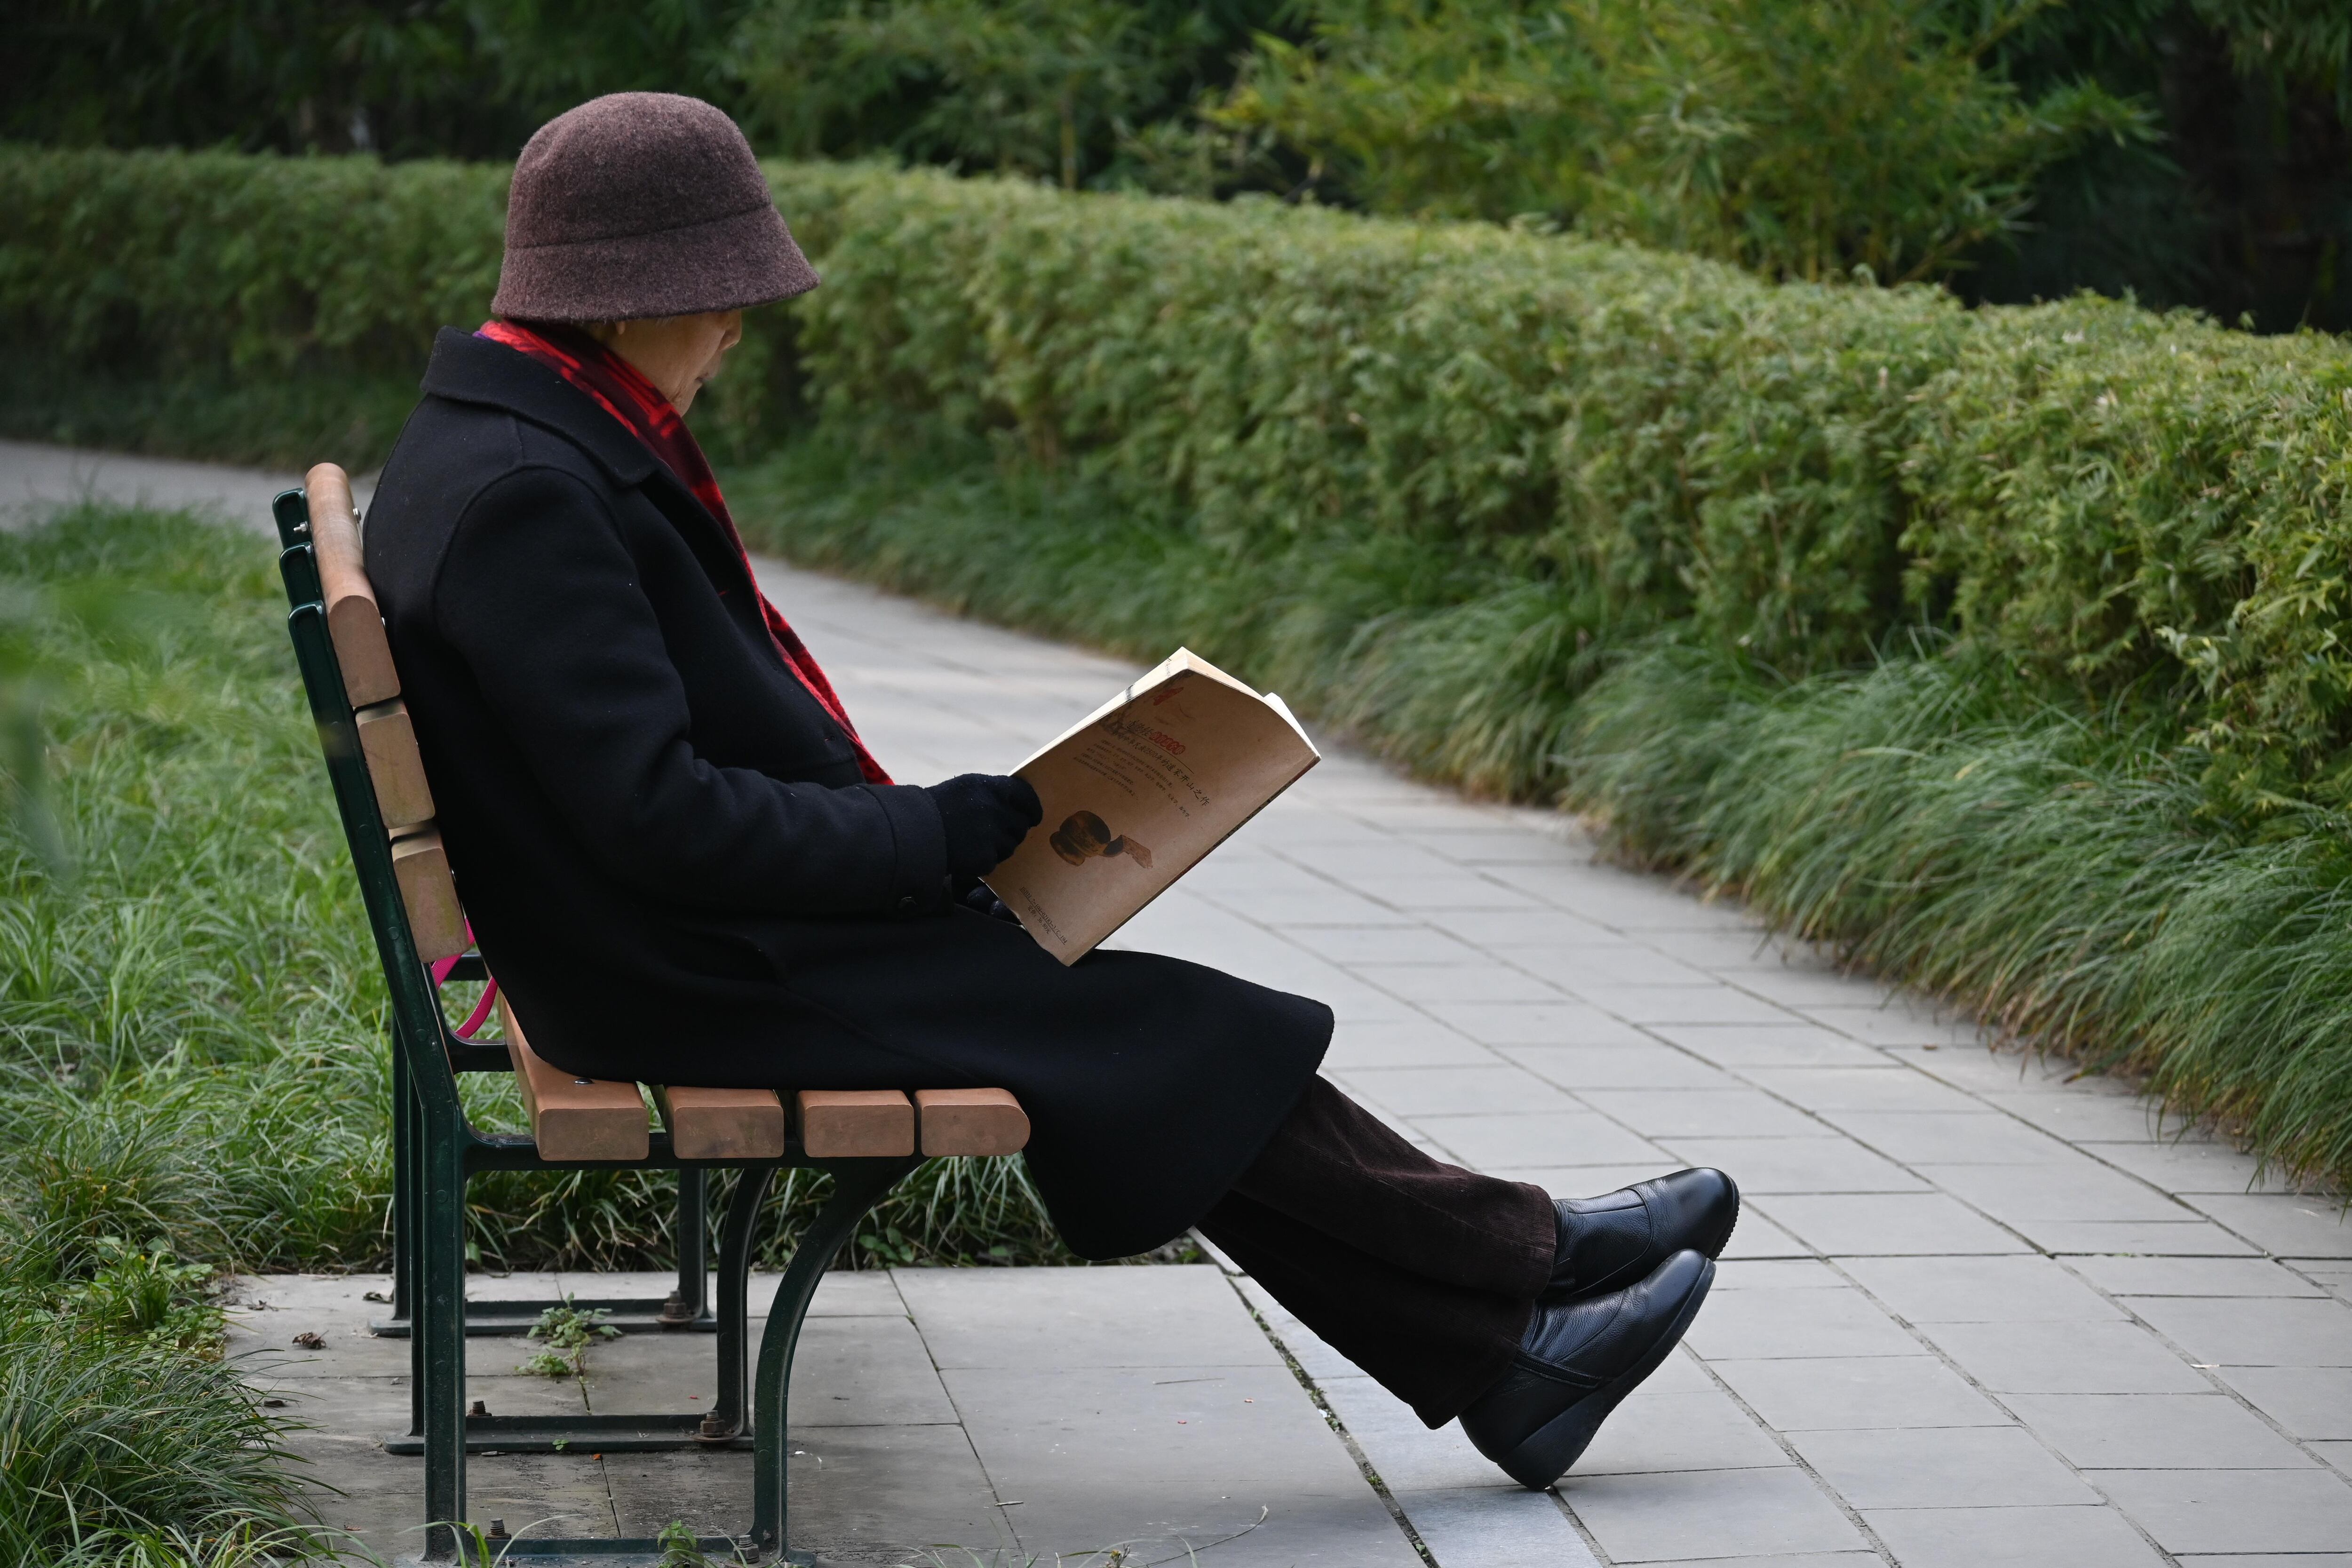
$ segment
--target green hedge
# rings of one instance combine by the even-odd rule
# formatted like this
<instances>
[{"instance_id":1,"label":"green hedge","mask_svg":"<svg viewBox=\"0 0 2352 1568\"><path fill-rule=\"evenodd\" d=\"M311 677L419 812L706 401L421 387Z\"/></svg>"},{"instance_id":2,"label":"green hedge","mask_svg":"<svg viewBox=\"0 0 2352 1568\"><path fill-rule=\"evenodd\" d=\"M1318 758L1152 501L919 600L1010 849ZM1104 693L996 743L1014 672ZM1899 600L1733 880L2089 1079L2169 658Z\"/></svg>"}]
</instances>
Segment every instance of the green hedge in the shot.
<instances>
[{"instance_id":1,"label":"green hedge","mask_svg":"<svg viewBox=\"0 0 2352 1568\"><path fill-rule=\"evenodd\" d=\"M1416 226L1315 210L1093 195L855 165L774 165L779 200L828 281L801 303L754 314L743 350L696 415L755 539L1010 620L1152 656L1184 639L1435 775L1603 811L1626 846L1748 894L1768 912L2054 1043L2147 1071L2186 1108L2228 1114L2297 1168L2352 1173L2352 1062L2328 977L2352 972L2352 941L2328 911L2352 906L2352 652L2346 647L2352 556L2352 353L2321 334L2263 338L2096 299L1970 312L1934 289L1769 285L1708 262L1482 226ZM0 151L0 336L56 371L60 406L98 383L220 385L293 404L414 374L433 325L478 320L494 283L502 170L442 164ZM372 460L383 432L356 426L346 445L298 455Z\"/></svg>"},{"instance_id":2,"label":"green hedge","mask_svg":"<svg viewBox=\"0 0 2352 1568\"><path fill-rule=\"evenodd\" d=\"M1571 595L1584 641L1671 626L1795 675L1851 665L1906 621L1947 623L2063 689L2176 691L2238 777L2262 789L2337 791L2352 734L2352 656L2341 644L2352 516L2343 454L2352 429L2352 355L2332 337L2257 337L2089 298L2041 308L1964 310L1937 290L1779 286L1693 259L1476 226L1418 226L1274 205L1063 195L1024 184L835 165L775 165L773 183L829 283L798 307L764 313L700 423L720 450L741 457L782 437L808 384L836 426L990 434L1035 463L1087 477L1131 515L1243 563L1390 547L1444 557L1414 591L1465 604L1506 584L1547 583ZM504 170L447 163L12 150L0 154L0 331L24 351L95 370L259 380L410 375L435 325L478 320L495 279ZM1489 769L1487 783L1539 788L1548 765L1533 755Z\"/></svg>"}]
</instances>

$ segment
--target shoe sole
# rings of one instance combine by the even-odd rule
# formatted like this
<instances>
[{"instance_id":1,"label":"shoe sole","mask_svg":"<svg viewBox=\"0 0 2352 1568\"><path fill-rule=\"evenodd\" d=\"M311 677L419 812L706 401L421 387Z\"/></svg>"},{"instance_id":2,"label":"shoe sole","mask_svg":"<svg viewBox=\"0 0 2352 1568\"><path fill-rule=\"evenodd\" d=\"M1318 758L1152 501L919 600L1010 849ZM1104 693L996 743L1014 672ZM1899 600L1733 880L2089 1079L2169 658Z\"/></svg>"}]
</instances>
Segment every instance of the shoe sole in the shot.
<instances>
[{"instance_id":1,"label":"shoe sole","mask_svg":"<svg viewBox=\"0 0 2352 1568\"><path fill-rule=\"evenodd\" d=\"M1497 1462L1507 1474L1529 1489L1547 1490L1564 1476L1589 1446L1601 1425L1627 1394L1652 1374L1680 1342L1709 1292L1717 1268L1711 1258L1697 1282L1652 1350L1631 1370L1589 1394L1529 1436Z\"/></svg>"},{"instance_id":2,"label":"shoe sole","mask_svg":"<svg viewBox=\"0 0 2352 1568\"><path fill-rule=\"evenodd\" d=\"M1730 1219L1720 1234L1713 1238L1710 1244L1695 1247L1711 1261L1718 1258L1735 1232L1744 1205L1736 1180L1724 1172L1724 1179L1730 1189L1732 1201Z\"/></svg>"}]
</instances>

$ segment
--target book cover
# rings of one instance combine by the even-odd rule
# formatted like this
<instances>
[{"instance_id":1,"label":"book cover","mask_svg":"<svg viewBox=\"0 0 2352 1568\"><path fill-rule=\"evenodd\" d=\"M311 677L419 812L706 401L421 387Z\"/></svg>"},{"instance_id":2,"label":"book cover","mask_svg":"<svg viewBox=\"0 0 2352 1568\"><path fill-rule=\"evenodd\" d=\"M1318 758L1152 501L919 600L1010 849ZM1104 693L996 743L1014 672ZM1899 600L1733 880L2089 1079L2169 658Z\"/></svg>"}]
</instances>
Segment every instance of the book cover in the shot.
<instances>
[{"instance_id":1,"label":"book cover","mask_svg":"<svg viewBox=\"0 0 2352 1568\"><path fill-rule=\"evenodd\" d=\"M1042 823L984 880L1044 948L1069 964L1099 944L1321 759L1279 696L1257 693L1187 649L1181 649L1013 770L1035 788L1045 810Z\"/></svg>"}]
</instances>

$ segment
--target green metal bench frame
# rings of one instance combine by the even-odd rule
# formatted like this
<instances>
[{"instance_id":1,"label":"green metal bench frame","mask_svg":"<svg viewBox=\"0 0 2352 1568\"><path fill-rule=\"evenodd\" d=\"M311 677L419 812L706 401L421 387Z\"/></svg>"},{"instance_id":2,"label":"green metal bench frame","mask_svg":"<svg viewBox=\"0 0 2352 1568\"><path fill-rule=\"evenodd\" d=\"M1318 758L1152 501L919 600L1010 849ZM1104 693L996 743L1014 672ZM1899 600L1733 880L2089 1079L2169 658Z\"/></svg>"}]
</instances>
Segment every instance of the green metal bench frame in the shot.
<instances>
[{"instance_id":1,"label":"green metal bench frame","mask_svg":"<svg viewBox=\"0 0 2352 1568\"><path fill-rule=\"evenodd\" d=\"M753 1519L744 1539L707 1538L705 1552L743 1551L754 1560L809 1561L786 1550L786 1415L790 1373L802 1326L820 1279L861 1218L920 1162L919 1156L813 1160L793 1134L782 1157L772 1160L683 1161L658 1128L643 1160L587 1162L543 1160L530 1136L478 1132L468 1121L458 1093L457 1073L512 1071L504 1048L458 1040L446 1020L414 939L328 625L304 491L292 489L274 500L290 634L392 1001L394 1311L380 1331L406 1332L411 1346L412 1432L386 1441L391 1453L422 1453L425 1465L425 1563L458 1562L466 1542L467 1452L625 1451L749 1446L754 1468ZM680 1292L669 1301L575 1302L613 1308L623 1328L707 1328L717 1335L718 1394L711 1412L541 1417L467 1414L465 1342L469 1333L520 1333L550 1302L466 1302L464 1240L467 1180L478 1172L582 1169L669 1169L679 1172ZM820 1169L834 1177L833 1192L794 1251L771 1308L754 1366L748 1363L747 1288L760 1212L778 1169ZM653 1562L661 1549L652 1539L522 1539L498 1543L508 1559ZM742 1172L721 1226L716 1303L703 1303L706 1183L712 1169ZM478 957L460 965L460 977L483 978Z\"/></svg>"}]
</instances>

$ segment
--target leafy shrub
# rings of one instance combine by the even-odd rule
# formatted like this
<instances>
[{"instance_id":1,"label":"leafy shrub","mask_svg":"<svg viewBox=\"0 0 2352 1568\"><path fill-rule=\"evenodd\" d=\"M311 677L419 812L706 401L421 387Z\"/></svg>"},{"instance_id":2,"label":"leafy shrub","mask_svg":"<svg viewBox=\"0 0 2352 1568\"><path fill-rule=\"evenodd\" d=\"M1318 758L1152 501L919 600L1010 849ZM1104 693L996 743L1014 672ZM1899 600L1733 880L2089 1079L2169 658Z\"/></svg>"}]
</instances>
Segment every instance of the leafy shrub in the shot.
<instances>
[{"instance_id":1,"label":"leafy shrub","mask_svg":"<svg viewBox=\"0 0 2352 1568\"><path fill-rule=\"evenodd\" d=\"M1971 247L2016 227L2040 169L2097 132L2145 140L2144 113L2091 83L2075 79L2029 104L1982 58L1993 43L2042 6L2034 0L1960 8L1858 0L1652 0L1640 5L1595 0L1541 5L1499 0L1319 0L1311 45L1265 44L1215 113L1230 122L1266 126L1338 166L1379 210L1492 217L1546 213L1587 230L1741 262L1771 276L1823 279L1865 265L1885 281L1941 277Z\"/></svg>"}]
</instances>

